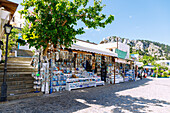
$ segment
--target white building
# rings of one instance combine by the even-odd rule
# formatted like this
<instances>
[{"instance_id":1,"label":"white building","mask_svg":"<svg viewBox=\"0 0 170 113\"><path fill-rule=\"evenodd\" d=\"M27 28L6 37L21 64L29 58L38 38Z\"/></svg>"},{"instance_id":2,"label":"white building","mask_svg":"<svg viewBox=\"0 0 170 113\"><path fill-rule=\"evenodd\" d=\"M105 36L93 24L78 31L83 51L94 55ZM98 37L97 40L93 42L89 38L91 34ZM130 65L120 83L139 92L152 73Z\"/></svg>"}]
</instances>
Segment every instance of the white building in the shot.
<instances>
[{"instance_id":1,"label":"white building","mask_svg":"<svg viewBox=\"0 0 170 113\"><path fill-rule=\"evenodd\" d=\"M110 43L98 44L97 46L100 48L105 48L110 50L114 52L115 52L115 51L117 47L117 42L112 42ZM128 52L127 53L125 57L125 59L129 59L130 53L130 46L124 43L122 43L118 42L118 49L124 52Z\"/></svg>"},{"instance_id":2,"label":"white building","mask_svg":"<svg viewBox=\"0 0 170 113\"><path fill-rule=\"evenodd\" d=\"M0 35L1 39L4 33L4 29L3 26L9 21L10 17L10 12L5 10L5 8L4 7L0 7Z\"/></svg>"},{"instance_id":3,"label":"white building","mask_svg":"<svg viewBox=\"0 0 170 113\"><path fill-rule=\"evenodd\" d=\"M127 44L130 43L129 39L124 39L123 43Z\"/></svg>"},{"instance_id":4,"label":"white building","mask_svg":"<svg viewBox=\"0 0 170 113\"><path fill-rule=\"evenodd\" d=\"M170 60L159 60L157 61L156 62L156 63L162 65L160 66L165 66L169 68L170 70Z\"/></svg>"},{"instance_id":5,"label":"white building","mask_svg":"<svg viewBox=\"0 0 170 113\"><path fill-rule=\"evenodd\" d=\"M0 40L4 35L4 28L3 28L5 24L6 24L10 21L14 14L18 6L19 5L15 3L10 1L4 0L0 0Z\"/></svg>"},{"instance_id":6,"label":"white building","mask_svg":"<svg viewBox=\"0 0 170 113\"><path fill-rule=\"evenodd\" d=\"M11 20L10 23L12 25L19 28L23 28L23 27L25 23L25 18L23 18L23 14L22 16L17 10L14 14L14 15Z\"/></svg>"}]
</instances>

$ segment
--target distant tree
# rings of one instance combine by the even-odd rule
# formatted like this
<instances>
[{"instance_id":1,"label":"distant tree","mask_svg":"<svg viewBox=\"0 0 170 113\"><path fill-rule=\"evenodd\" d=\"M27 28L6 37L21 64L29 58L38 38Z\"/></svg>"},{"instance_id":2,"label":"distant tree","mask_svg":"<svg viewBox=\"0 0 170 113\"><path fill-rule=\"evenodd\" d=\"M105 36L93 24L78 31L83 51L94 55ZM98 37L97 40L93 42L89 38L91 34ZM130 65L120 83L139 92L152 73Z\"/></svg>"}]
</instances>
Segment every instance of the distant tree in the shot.
<instances>
[{"instance_id":1,"label":"distant tree","mask_svg":"<svg viewBox=\"0 0 170 113\"><path fill-rule=\"evenodd\" d=\"M100 44L103 44L104 42L105 41L101 41Z\"/></svg>"},{"instance_id":2,"label":"distant tree","mask_svg":"<svg viewBox=\"0 0 170 113\"><path fill-rule=\"evenodd\" d=\"M111 42L112 38L111 36L109 39L109 42Z\"/></svg>"},{"instance_id":3,"label":"distant tree","mask_svg":"<svg viewBox=\"0 0 170 113\"><path fill-rule=\"evenodd\" d=\"M148 53L148 49L145 49L145 52Z\"/></svg>"},{"instance_id":4,"label":"distant tree","mask_svg":"<svg viewBox=\"0 0 170 113\"><path fill-rule=\"evenodd\" d=\"M122 38L122 44L124 42L125 38Z\"/></svg>"},{"instance_id":5,"label":"distant tree","mask_svg":"<svg viewBox=\"0 0 170 113\"><path fill-rule=\"evenodd\" d=\"M134 52L132 51L132 47L130 47L130 53Z\"/></svg>"}]
</instances>

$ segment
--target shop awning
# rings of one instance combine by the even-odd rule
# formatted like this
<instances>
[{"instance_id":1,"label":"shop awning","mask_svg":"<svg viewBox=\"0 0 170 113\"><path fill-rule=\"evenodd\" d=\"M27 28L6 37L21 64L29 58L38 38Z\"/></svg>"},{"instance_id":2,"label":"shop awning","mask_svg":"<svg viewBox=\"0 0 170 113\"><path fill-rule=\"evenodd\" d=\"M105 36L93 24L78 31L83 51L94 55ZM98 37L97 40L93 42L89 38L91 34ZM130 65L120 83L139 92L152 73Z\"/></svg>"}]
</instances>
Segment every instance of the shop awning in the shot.
<instances>
[{"instance_id":1,"label":"shop awning","mask_svg":"<svg viewBox=\"0 0 170 113\"><path fill-rule=\"evenodd\" d=\"M1 39L4 34L4 31L3 26L7 23L9 23L13 16L18 6L19 5L13 2L11 2L7 0L0 0L0 37Z\"/></svg>"},{"instance_id":2,"label":"shop awning","mask_svg":"<svg viewBox=\"0 0 170 113\"><path fill-rule=\"evenodd\" d=\"M89 43L84 41L77 40L76 43L73 44L71 48L72 49L78 50L82 51L95 53L98 54L107 55L115 57L117 57L117 54L106 49L102 48L100 48L94 44Z\"/></svg>"},{"instance_id":3,"label":"shop awning","mask_svg":"<svg viewBox=\"0 0 170 113\"><path fill-rule=\"evenodd\" d=\"M7 0L0 0L0 7L4 7L7 12L8 10L11 14L11 18L12 17L16 10L18 6L18 4Z\"/></svg>"},{"instance_id":4,"label":"shop awning","mask_svg":"<svg viewBox=\"0 0 170 113\"><path fill-rule=\"evenodd\" d=\"M114 60L116 61L114 62L126 64L130 64L131 63L126 60L128 59L122 59L118 58Z\"/></svg>"},{"instance_id":5,"label":"shop awning","mask_svg":"<svg viewBox=\"0 0 170 113\"><path fill-rule=\"evenodd\" d=\"M135 62L135 65L139 66L137 67L142 67L143 66L143 62Z\"/></svg>"},{"instance_id":6,"label":"shop awning","mask_svg":"<svg viewBox=\"0 0 170 113\"><path fill-rule=\"evenodd\" d=\"M142 67L145 69L148 68L146 69L151 69L155 67L155 66L150 65L146 65Z\"/></svg>"}]
</instances>

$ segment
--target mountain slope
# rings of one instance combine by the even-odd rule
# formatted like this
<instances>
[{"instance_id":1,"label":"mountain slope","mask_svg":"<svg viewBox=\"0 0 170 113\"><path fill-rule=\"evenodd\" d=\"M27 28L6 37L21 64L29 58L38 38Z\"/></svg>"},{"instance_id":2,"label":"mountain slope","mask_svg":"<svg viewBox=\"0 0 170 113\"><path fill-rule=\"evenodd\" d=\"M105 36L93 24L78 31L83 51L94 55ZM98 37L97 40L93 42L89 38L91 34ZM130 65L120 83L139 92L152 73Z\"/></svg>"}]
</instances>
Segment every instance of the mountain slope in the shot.
<instances>
[{"instance_id":1,"label":"mountain slope","mask_svg":"<svg viewBox=\"0 0 170 113\"><path fill-rule=\"evenodd\" d=\"M104 37L103 41L99 42L101 43L116 42L117 42L117 38L118 38L118 42L124 43L130 45L130 53L137 53L143 56L144 55L152 56L156 58L162 59L166 59L170 60L170 47L169 45L161 44L162 43L146 40L132 40L125 38L124 38L113 36L105 38Z\"/></svg>"}]
</instances>

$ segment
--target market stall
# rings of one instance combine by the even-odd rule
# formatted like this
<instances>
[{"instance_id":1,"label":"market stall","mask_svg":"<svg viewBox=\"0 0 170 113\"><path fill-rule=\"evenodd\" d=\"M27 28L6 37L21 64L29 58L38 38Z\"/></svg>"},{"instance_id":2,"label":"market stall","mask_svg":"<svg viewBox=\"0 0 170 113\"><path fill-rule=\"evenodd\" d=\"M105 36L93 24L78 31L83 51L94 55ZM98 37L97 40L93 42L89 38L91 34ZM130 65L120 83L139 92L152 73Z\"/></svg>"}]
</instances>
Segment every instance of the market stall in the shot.
<instances>
[{"instance_id":1,"label":"market stall","mask_svg":"<svg viewBox=\"0 0 170 113\"><path fill-rule=\"evenodd\" d=\"M76 43L72 45L72 47L65 49L66 48L61 48L57 49L52 47L51 46L48 52L48 58L51 60L47 61L44 62L47 62L42 64L45 66L41 66L41 70L40 75L43 79L42 80L42 89L41 91L48 93L52 93L52 92L68 90L71 91L72 89L76 89L95 86L94 87L101 85L104 85L104 82L101 77L102 67L101 62L101 58L104 58L105 65L107 70L107 68L108 64L113 56L116 57L116 54L108 50L107 50L96 48L96 46L92 44L86 44L85 42L77 41Z\"/></svg>"}]
</instances>

